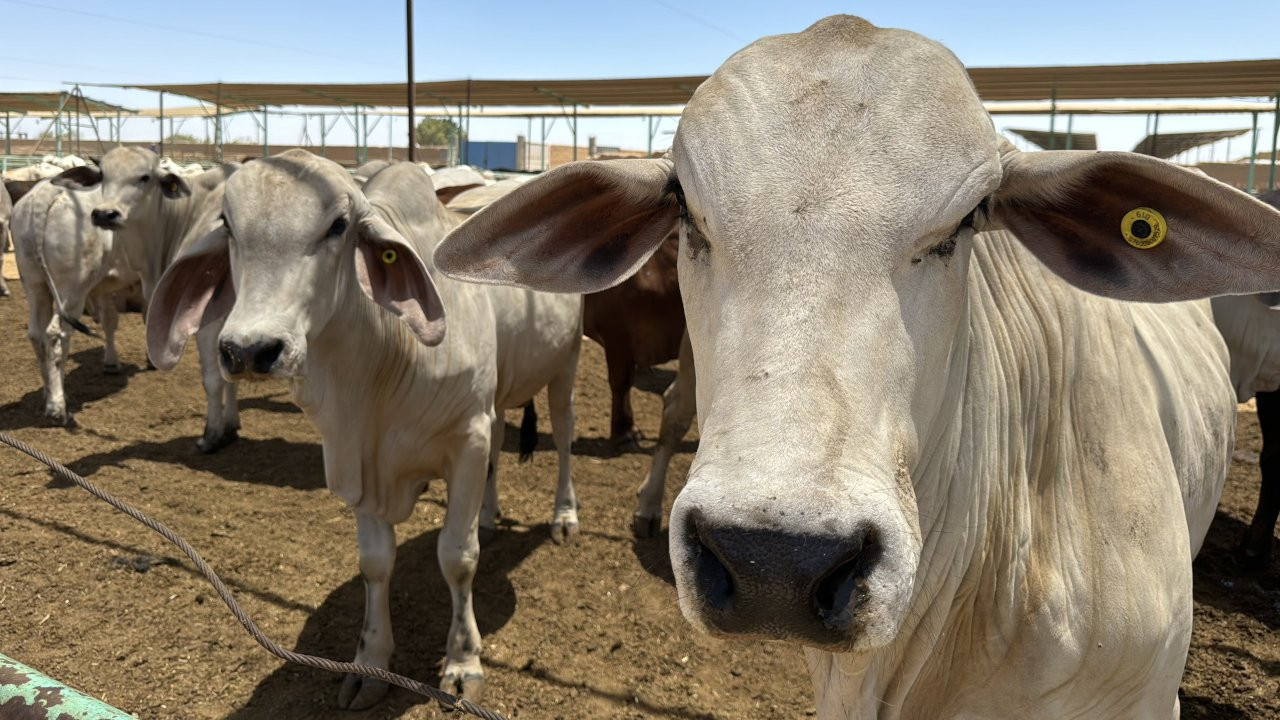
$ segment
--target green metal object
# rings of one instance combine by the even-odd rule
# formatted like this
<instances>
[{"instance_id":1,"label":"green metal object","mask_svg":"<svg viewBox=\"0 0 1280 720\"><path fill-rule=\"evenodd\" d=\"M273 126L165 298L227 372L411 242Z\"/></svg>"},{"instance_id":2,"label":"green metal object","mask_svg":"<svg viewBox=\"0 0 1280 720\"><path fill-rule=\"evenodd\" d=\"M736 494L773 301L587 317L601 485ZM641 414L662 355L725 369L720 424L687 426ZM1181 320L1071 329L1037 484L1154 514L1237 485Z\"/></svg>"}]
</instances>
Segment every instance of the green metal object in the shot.
<instances>
[{"instance_id":1,"label":"green metal object","mask_svg":"<svg viewBox=\"0 0 1280 720\"><path fill-rule=\"evenodd\" d=\"M1256 163L1258 148L1258 114L1256 111L1252 113L1252 124L1253 122L1251 147L1249 159L1249 164L1247 189L1250 194L1254 193L1255 189L1255 179Z\"/></svg>"},{"instance_id":2,"label":"green metal object","mask_svg":"<svg viewBox=\"0 0 1280 720\"><path fill-rule=\"evenodd\" d=\"M1276 109L1273 122L1272 141L1271 163L1268 182L1268 189L1273 191L1276 187L1276 172L1277 154L1280 149L1277 142L1280 141L1280 93L1275 96L1276 104Z\"/></svg>"},{"instance_id":3,"label":"green metal object","mask_svg":"<svg viewBox=\"0 0 1280 720\"><path fill-rule=\"evenodd\" d=\"M17 718L37 720L134 720L134 716L123 712L87 695L81 693L7 656L0 654L0 718Z\"/></svg>"}]
</instances>

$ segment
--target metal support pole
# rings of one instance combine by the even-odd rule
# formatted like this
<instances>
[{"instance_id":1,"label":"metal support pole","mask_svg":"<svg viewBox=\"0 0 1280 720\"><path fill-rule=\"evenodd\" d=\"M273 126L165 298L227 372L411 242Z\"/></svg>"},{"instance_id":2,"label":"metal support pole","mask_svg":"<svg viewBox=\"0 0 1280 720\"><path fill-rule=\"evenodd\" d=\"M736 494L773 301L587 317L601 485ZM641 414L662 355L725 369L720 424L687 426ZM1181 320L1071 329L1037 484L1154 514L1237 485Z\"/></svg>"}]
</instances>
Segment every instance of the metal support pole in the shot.
<instances>
[{"instance_id":1,"label":"metal support pole","mask_svg":"<svg viewBox=\"0 0 1280 720\"><path fill-rule=\"evenodd\" d=\"M471 109L471 80L469 77L467 81L466 100L466 111L464 137L463 141L465 144L463 148L463 164L469 164L470 125Z\"/></svg>"},{"instance_id":2,"label":"metal support pole","mask_svg":"<svg viewBox=\"0 0 1280 720\"><path fill-rule=\"evenodd\" d=\"M0 655L0 675L6 679L0 686L0 702L5 709L5 717L52 717L80 719L124 720L133 717L7 656Z\"/></svg>"},{"instance_id":3,"label":"metal support pole","mask_svg":"<svg viewBox=\"0 0 1280 720\"><path fill-rule=\"evenodd\" d=\"M55 152L56 156L61 157L62 153L61 120L61 116L62 108L65 103L65 93L63 99L55 113L54 120Z\"/></svg>"},{"instance_id":4,"label":"metal support pole","mask_svg":"<svg viewBox=\"0 0 1280 720\"><path fill-rule=\"evenodd\" d=\"M164 153L164 98L165 92L160 90L159 95L159 123L160 129L158 147L158 154L163 157Z\"/></svg>"},{"instance_id":5,"label":"metal support pole","mask_svg":"<svg viewBox=\"0 0 1280 720\"><path fill-rule=\"evenodd\" d=\"M269 147L268 124L268 109L264 104L263 109L262 134L262 152L264 158L270 156Z\"/></svg>"},{"instance_id":6,"label":"metal support pole","mask_svg":"<svg viewBox=\"0 0 1280 720\"><path fill-rule=\"evenodd\" d=\"M1258 112L1252 112L1253 125L1252 130L1252 135L1248 174L1247 191L1252 194L1255 190L1255 182L1256 162L1258 151Z\"/></svg>"},{"instance_id":7,"label":"metal support pole","mask_svg":"<svg viewBox=\"0 0 1280 720\"><path fill-rule=\"evenodd\" d=\"M12 155L11 136L10 113L7 109L5 112L5 155Z\"/></svg>"},{"instance_id":8,"label":"metal support pole","mask_svg":"<svg viewBox=\"0 0 1280 720\"><path fill-rule=\"evenodd\" d=\"M1149 150L1147 154L1152 156L1156 156L1156 151L1159 135L1159 126L1160 114L1158 113L1154 113L1153 124L1153 130L1151 136L1151 142Z\"/></svg>"},{"instance_id":9,"label":"metal support pole","mask_svg":"<svg viewBox=\"0 0 1280 720\"><path fill-rule=\"evenodd\" d=\"M1065 150L1072 150L1073 140L1073 114L1067 114L1067 130L1065 142Z\"/></svg>"},{"instance_id":10,"label":"metal support pole","mask_svg":"<svg viewBox=\"0 0 1280 720\"><path fill-rule=\"evenodd\" d=\"M216 152L216 158L219 163L224 161L223 131L222 124L221 93L221 82L217 87L217 95L215 107L215 130Z\"/></svg>"},{"instance_id":11,"label":"metal support pole","mask_svg":"<svg viewBox=\"0 0 1280 720\"><path fill-rule=\"evenodd\" d=\"M1056 150L1056 134L1055 130L1056 110L1056 86L1051 92L1051 98L1049 136L1049 150Z\"/></svg>"},{"instance_id":12,"label":"metal support pole","mask_svg":"<svg viewBox=\"0 0 1280 720\"><path fill-rule=\"evenodd\" d=\"M577 162L578 159L578 118L577 113L578 107L576 103L573 104L573 119L572 136L573 142L572 159Z\"/></svg>"},{"instance_id":13,"label":"metal support pole","mask_svg":"<svg viewBox=\"0 0 1280 720\"><path fill-rule=\"evenodd\" d=\"M547 168L547 152L546 147L547 133L546 118L545 116L541 118L541 154L540 169L544 172Z\"/></svg>"},{"instance_id":14,"label":"metal support pole","mask_svg":"<svg viewBox=\"0 0 1280 720\"><path fill-rule=\"evenodd\" d=\"M114 140L118 145L121 141L122 133L122 115L121 110L117 109L116 113L115 134Z\"/></svg>"},{"instance_id":15,"label":"metal support pole","mask_svg":"<svg viewBox=\"0 0 1280 720\"><path fill-rule=\"evenodd\" d=\"M415 131L415 98L416 94L414 64L414 38L413 15L413 0L406 0L407 68L407 101L408 131L408 149L407 158L411 163L416 160L415 148L416 144ZM389 140L388 160L391 156L391 143Z\"/></svg>"},{"instance_id":16,"label":"metal support pole","mask_svg":"<svg viewBox=\"0 0 1280 720\"><path fill-rule=\"evenodd\" d=\"M1276 108L1273 123L1271 161L1268 184L1268 190L1274 190L1276 186L1277 162L1277 142L1280 141L1280 92L1275 96L1276 104Z\"/></svg>"},{"instance_id":17,"label":"metal support pole","mask_svg":"<svg viewBox=\"0 0 1280 720\"><path fill-rule=\"evenodd\" d=\"M387 154L387 160L390 161L394 160L393 153L393 147L394 141L393 136L394 118L389 115L386 118L388 123L387 126L388 137ZM409 151L411 154L413 149L412 144L412 137L410 141Z\"/></svg>"}]
</instances>

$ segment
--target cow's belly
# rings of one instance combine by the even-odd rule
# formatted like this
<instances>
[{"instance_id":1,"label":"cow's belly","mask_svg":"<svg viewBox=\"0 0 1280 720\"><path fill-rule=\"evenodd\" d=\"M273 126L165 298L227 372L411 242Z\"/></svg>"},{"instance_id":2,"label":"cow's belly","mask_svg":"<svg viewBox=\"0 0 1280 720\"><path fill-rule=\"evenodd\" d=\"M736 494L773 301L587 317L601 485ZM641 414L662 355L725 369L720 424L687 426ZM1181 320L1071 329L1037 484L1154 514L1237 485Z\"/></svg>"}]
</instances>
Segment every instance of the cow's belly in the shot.
<instances>
[{"instance_id":1,"label":"cow's belly","mask_svg":"<svg viewBox=\"0 0 1280 720\"><path fill-rule=\"evenodd\" d=\"M580 296L558 295L506 288L496 288L500 293L494 299L498 338L497 386L495 406L499 411L523 405L560 374L568 371L580 347L582 327L582 301Z\"/></svg>"}]
</instances>

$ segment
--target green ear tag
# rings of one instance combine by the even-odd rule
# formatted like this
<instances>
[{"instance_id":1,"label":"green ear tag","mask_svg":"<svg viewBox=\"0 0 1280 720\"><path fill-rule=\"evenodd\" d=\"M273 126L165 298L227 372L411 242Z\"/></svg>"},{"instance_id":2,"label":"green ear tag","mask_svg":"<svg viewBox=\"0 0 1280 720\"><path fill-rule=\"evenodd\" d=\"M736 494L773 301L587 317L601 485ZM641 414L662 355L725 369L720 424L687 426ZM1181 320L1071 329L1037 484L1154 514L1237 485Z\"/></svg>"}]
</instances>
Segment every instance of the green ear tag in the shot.
<instances>
[{"instance_id":1,"label":"green ear tag","mask_svg":"<svg viewBox=\"0 0 1280 720\"><path fill-rule=\"evenodd\" d=\"M398 257L396 250L388 248L381 253L381 258L384 264L391 265L397 261Z\"/></svg>"},{"instance_id":2,"label":"green ear tag","mask_svg":"<svg viewBox=\"0 0 1280 720\"><path fill-rule=\"evenodd\" d=\"M1164 240L1167 234L1168 225L1163 215L1154 209L1143 207L1132 210L1126 214L1122 220L1121 227L1122 235L1127 243L1136 248L1144 250L1154 248Z\"/></svg>"}]
</instances>

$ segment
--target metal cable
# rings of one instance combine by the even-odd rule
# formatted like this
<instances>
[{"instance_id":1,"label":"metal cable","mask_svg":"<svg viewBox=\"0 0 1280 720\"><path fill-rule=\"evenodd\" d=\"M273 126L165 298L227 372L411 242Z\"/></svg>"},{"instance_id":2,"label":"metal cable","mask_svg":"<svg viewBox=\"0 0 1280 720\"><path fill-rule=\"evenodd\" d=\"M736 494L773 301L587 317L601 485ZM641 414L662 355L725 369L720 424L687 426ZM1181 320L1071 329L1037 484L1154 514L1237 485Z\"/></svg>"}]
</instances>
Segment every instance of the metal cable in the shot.
<instances>
[{"instance_id":1,"label":"metal cable","mask_svg":"<svg viewBox=\"0 0 1280 720\"><path fill-rule=\"evenodd\" d=\"M114 497L40 451L0 431L1 442L41 462L63 478L71 481L91 494L151 529L179 548L200 571L239 622L262 647L275 656L287 661L327 671L360 675L380 680L409 690L437 701L447 711L458 711L489 720L507 720L504 716L426 684L384 669L353 663L340 662L287 650L276 643L264 634L242 608L218 575L188 542L163 524L152 519L127 503Z\"/></svg>"}]
</instances>

